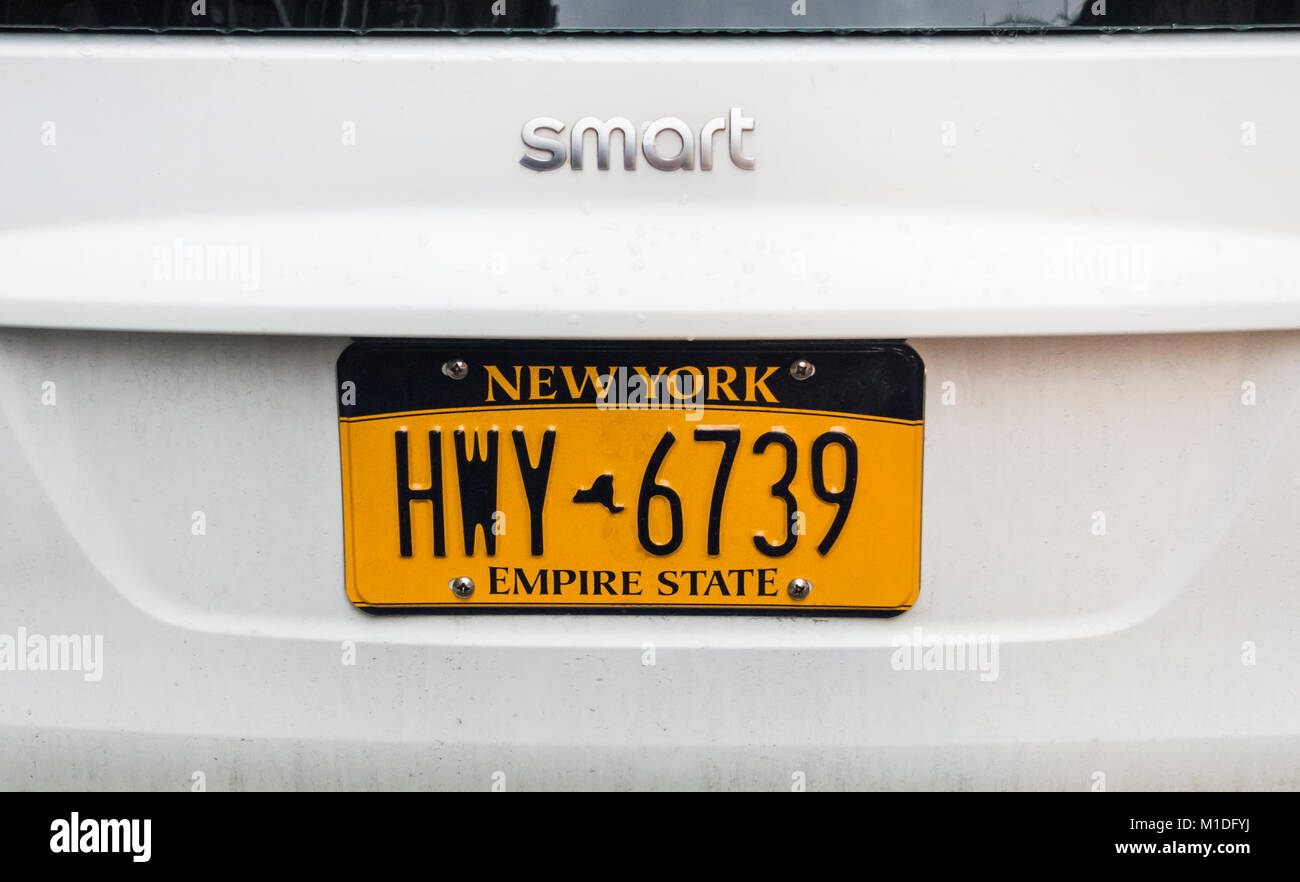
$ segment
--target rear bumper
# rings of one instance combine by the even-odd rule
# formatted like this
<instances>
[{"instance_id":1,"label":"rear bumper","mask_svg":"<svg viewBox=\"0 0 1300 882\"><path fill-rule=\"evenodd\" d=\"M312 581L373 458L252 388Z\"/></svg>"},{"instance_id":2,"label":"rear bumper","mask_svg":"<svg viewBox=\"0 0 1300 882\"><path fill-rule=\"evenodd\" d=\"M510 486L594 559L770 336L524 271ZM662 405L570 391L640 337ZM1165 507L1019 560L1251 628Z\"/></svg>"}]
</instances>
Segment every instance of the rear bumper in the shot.
<instances>
[{"instance_id":1,"label":"rear bumper","mask_svg":"<svg viewBox=\"0 0 1300 882\"><path fill-rule=\"evenodd\" d=\"M201 770L211 787L486 787L503 770L514 788L585 786L781 787L799 770L817 787L1087 788L1100 770L1113 788L1294 787L1300 721L1292 679L1300 549L1288 533L1300 513L1300 477L1294 468L1300 335L1289 333L1035 339L913 340L928 366L923 584L916 608L890 620L725 617L366 617L345 599L333 365L346 340L6 330L0 337L0 473L7 496L0 589L7 632L103 634L103 679L68 671L3 674L4 780L9 786L184 787ZM897 647L933 636L997 640L996 670L900 670ZM56 382L57 404L42 404L42 386ZM1256 385L1257 404L1241 403L1245 381ZM193 512L204 512L206 533L193 534ZM1242 664L1247 642L1257 649L1257 664Z\"/></svg>"}]
</instances>

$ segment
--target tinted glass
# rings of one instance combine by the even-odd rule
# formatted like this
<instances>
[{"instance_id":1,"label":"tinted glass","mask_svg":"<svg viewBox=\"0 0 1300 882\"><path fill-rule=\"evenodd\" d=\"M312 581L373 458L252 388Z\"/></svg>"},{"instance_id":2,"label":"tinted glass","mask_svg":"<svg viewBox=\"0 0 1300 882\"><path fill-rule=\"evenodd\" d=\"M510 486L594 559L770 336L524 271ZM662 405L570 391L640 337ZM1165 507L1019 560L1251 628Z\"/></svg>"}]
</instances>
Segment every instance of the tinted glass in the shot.
<instances>
[{"instance_id":1,"label":"tinted glass","mask_svg":"<svg viewBox=\"0 0 1300 882\"><path fill-rule=\"evenodd\" d=\"M487 32L518 31L547 32L658 31L662 32L917 31L954 30L995 31L1131 28L1283 26L1300 24L1300 0L953 0L0 0L0 27L23 28L249 31L280 30L368 32L372 31Z\"/></svg>"}]
</instances>

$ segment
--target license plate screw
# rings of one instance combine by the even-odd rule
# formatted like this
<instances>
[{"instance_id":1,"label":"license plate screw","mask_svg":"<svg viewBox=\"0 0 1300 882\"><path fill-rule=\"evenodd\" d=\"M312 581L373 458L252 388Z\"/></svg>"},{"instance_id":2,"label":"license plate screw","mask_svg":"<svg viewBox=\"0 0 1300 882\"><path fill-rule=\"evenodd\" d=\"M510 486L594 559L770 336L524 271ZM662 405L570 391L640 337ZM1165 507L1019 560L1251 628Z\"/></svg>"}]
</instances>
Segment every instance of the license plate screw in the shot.
<instances>
[{"instance_id":1,"label":"license plate screw","mask_svg":"<svg viewBox=\"0 0 1300 882\"><path fill-rule=\"evenodd\" d=\"M791 376L796 380L802 381L811 378L815 373L816 369L814 364L804 359L800 359L793 362L789 369Z\"/></svg>"},{"instance_id":2,"label":"license plate screw","mask_svg":"<svg viewBox=\"0 0 1300 882\"><path fill-rule=\"evenodd\" d=\"M789 596L796 600L801 600L807 597L811 591L813 586L811 582L802 578L795 578L789 582L787 589Z\"/></svg>"},{"instance_id":3,"label":"license plate screw","mask_svg":"<svg viewBox=\"0 0 1300 882\"><path fill-rule=\"evenodd\" d=\"M443 374L454 380L459 380L463 379L468 375L469 367L467 363L461 359L454 359L448 361L443 364L441 370Z\"/></svg>"},{"instance_id":4,"label":"license plate screw","mask_svg":"<svg viewBox=\"0 0 1300 882\"><path fill-rule=\"evenodd\" d=\"M449 582L449 586L453 594L459 598L465 599L470 597L473 593L475 585L472 579L468 577L457 577Z\"/></svg>"}]
</instances>

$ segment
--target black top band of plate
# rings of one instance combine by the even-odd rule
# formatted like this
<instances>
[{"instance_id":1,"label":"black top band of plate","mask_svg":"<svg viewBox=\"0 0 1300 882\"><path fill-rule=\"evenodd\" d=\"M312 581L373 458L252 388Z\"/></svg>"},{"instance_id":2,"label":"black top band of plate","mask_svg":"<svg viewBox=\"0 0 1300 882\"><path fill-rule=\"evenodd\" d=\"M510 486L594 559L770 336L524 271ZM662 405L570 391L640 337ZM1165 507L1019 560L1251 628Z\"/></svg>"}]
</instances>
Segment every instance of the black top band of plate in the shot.
<instances>
[{"instance_id":1,"label":"black top band of plate","mask_svg":"<svg viewBox=\"0 0 1300 882\"><path fill-rule=\"evenodd\" d=\"M688 409L695 406L829 412L912 421L923 419L924 365L915 351L903 342L693 342L631 341L627 342L445 341L377 340L352 343L339 357L337 367L340 390L340 418L354 418L412 411L518 407L522 405L598 406L597 380L608 389L605 406L649 398L639 367L652 377L662 376L658 398ZM811 363L812 375L798 380L791 368L799 360ZM464 361L465 375L458 379L444 366ZM697 392L689 375L702 375L705 387Z\"/></svg>"}]
</instances>

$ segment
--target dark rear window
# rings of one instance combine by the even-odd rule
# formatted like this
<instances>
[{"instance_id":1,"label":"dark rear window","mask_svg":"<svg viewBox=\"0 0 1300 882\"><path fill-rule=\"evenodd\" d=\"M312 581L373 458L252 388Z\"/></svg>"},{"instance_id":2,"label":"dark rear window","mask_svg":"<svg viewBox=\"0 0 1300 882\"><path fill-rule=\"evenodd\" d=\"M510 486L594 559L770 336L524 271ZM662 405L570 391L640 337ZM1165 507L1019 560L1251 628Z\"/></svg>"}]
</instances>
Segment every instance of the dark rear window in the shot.
<instances>
[{"instance_id":1,"label":"dark rear window","mask_svg":"<svg viewBox=\"0 0 1300 882\"><path fill-rule=\"evenodd\" d=\"M103 30L257 32L261 31L362 32L741 32L1051 31L1146 28L1155 29L1300 25L1300 0L0 0L0 28Z\"/></svg>"}]
</instances>

